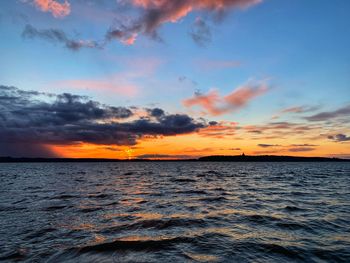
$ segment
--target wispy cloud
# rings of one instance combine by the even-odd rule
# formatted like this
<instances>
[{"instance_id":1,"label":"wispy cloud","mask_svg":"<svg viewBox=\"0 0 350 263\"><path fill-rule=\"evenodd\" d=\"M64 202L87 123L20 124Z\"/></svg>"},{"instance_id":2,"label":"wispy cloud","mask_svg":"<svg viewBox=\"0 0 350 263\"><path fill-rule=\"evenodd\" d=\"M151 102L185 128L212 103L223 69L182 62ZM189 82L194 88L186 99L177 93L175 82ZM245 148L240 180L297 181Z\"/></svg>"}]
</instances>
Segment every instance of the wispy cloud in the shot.
<instances>
[{"instance_id":1,"label":"wispy cloud","mask_svg":"<svg viewBox=\"0 0 350 263\"><path fill-rule=\"evenodd\" d=\"M184 106L189 107L195 106L199 106L205 111L203 112L211 115L216 116L232 112L244 107L252 100L257 97L264 94L269 90L266 84L248 84L237 88L225 96L220 96L217 90L210 90L207 94L203 94L197 91L192 98L186 99L183 102Z\"/></svg>"},{"instance_id":2,"label":"wispy cloud","mask_svg":"<svg viewBox=\"0 0 350 263\"><path fill-rule=\"evenodd\" d=\"M243 126L244 130L251 134L256 138L266 139L269 138L289 138L297 136L300 138L305 135L310 134L319 133L322 128L322 126L315 124L296 123L292 122L269 122L269 123L258 125L253 125Z\"/></svg>"},{"instance_id":3,"label":"wispy cloud","mask_svg":"<svg viewBox=\"0 0 350 263\"><path fill-rule=\"evenodd\" d=\"M294 147L296 148L291 148L287 150L290 152L308 152L316 150L314 149L316 148L308 147Z\"/></svg>"},{"instance_id":4,"label":"wispy cloud","mask_svg":"<svg viewBox=\"0 0 350 263\"><path fill-rule=\"evenodd\" d=\"M350 105L348 105L346 106L333 111L327 111L316 114L311 116L305 117L306 120L311 121L325 121L332 120L339 117L346 117L350 116Z\"/></svg>"},{"instance_id":5,"label":"wispy cloud","mask_svg":"<svg viewBox=\"0 0 350 263\"><path fill-rule=\"evenodd\" d=\"M290 146L297 147L315 147L319 145L314 144L293 144Z\"/></svg>"},{"instance_id":6,"label":"wispy cloud","mask_svg":"<svg viewBox=\"0 0 350 263\"><path fill-rule=\"evenodd\" d=\"M294 106L296 107L292 107L286 108L282 110L281 109L281 113L304 113L314 111L320 108L318 107L320 106Z\"/></svg>"},{"instance_id":7,"label":"wispy cloud","mask_svg":"<svg viewBox=\"0 0 350 263\"><path fill-rule=\"evenodd\" d=\"M198 12L202 11L217 18L234 9L244 9L262 2L262 0L207 0L205 1L199 0L131 0L129 1L116 1L117 7L131 10L125 18L113 24L106 33L104 39L106 43L114 39L118 40L125 45L133 45L139 34L150 36L151 38L160 40L158 33L158 28L167 23L174 23L185 17L192 12ZM24 2L33 4L40 10L44 12L50 12L55 18L62 18L70 14L71 10L71 3L67 0L62 1L52 0L24 0ZM193 40L198 44L203 46L210 42L211 38L211 32L205 20L201 18L197 18L194 23L189 33Z\"/></svg>"},{"instance_id":8,"label":"wispy cloud","mask_svg":"<svg viewBox=\"0 0 350 263\"><path fill-rule=\"evenodd\" d=\"M114 93L122 96L129 97L133 97L137 95L139 91L139 87L135 84L121 77L116 76L112 79L108 80L98 79L77 79L58 81L54 83L55 86L66 87L76 89L96 91L101 91L110 93Z\"/></svg>"},{"instance_id":9,"label":"wispy cloud","mask_svg":"<svg viewBox=\"0 0 350 263\"><path fill-rule=\"evenodd\" d=\"M277 119L281 117L281 115L288 114L301 114L318 110L321 107L319 106L294 106L292 107L285 108L281 110L277 113L278 114L273 115L271 119Z\"/></svg>"},{"instance_id":10,"label":"wispy cloud","mask_svg":"<svg viewBox=\"0 0 350 263\"><path fill-rule=\"evenodd\" d=\"M142 33L157 39L159 39L157 29L164 24L169 23L174 23L185 17L190 13L196 11L203 11L214 14L217 17L222 15L223 13L236 8L244 9L262 2L262 0L208 0L204 1L200 0L179 0L175 1L171 0L132 0L131 5L142 10L141 15L132 22L127 24L121 24L110 30L109 35L114 37L127 44L135 43L134 42L138 34ZM207 26L203 27L203 23L200 23L202 33L205 33L206 37L208 37ZM196 41L200 39L195 37ZM115 32L112 35L111 32Z\"/></svg>"},{"instance_id":11,"label":"wispy cloud","mask_svg":"<svg viewBox=\"0 0 350 263\"><path fill-rule=\"evenodd\" d=\"M264 148L279 147L282 145L274 144L258 144L259 147Z\"/></svg>"},{"instance_id":12,"label":"wispy cloud","mask_svg":"<svg viewBox=\"0 0 350 263\"><path fill-rule=\"evenodd\" d=\"M211 32L209 27L205 21L201 18L199 17L198 16L193 24L191 29L189 33L194 42L200 46L206 46L210 41L211 43Z\"/></svg>"},{"instance_id":13,"label":"wispy cloud","mask_svg":"<svg viewBox=\"0 0 350 263\"><path fill-rule=\"evenodd\" d=\"M218 122L213 121L208 123L209 125L206 127L200 130L198 134L201 136L205 137L218 138L216 139L227 138L232 137L236 135L237 127L238 124L235 122L226 122L224 121Z\"/></svg>"},{"instance_id":14,"label":"wispy cloud","mask_svg":"<svg viewBox=\"0 0 350 263\"><path fill-rule=\"evenodd\" d=\"M81 49L82 48L96 48L100 49L104 46L103 45L98 43L98 42L90 40L79 40L73 39L67 36L67 35L64 31L57 29L46 29L40 30L36 28L31 25L27 24L24 29L22 33L22 37L31 39L38 38L54 43L58 43L62 44L67 48L73 51L77 51Z\"/></svg>"},{"instance_id":15,"label":"wispy cloud","mask_svg":"<svg viewBox=\"0 0 350 263\"><path fill-rule=\"evenodd\" d=\"M127 59L124 57L119 57L115 59L125 67L124 70L113 74L107 75L97 78L73 79L69 79L56 81L49 84L59 87L94 91L112 93L127 97L134 97L140 94L141 88L138 83L143 80L152 77L162 63L163 61L155 57L139 57L131 59Z\"/></svg>"}]
</instances>

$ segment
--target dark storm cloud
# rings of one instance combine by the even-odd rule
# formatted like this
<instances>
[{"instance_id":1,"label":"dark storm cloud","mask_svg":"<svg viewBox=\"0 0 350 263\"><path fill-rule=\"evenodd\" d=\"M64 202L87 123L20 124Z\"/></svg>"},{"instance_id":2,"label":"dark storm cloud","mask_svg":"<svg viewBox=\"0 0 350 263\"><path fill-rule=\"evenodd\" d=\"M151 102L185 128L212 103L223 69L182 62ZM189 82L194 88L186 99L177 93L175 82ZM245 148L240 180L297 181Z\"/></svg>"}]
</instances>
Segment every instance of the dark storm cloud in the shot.
<instances>
[{"instance_id":1,"label":"dark storm cloud","mask_svg":"<svg viewBox=\"0 0 350 263\"><path fill-rule=\"evenodd\" d=\"M173 114L169 115L165 115L157 118L157 122L153 122L146 119L142 119L129 123L124 123L123 126L126 130L137 134L140 133L144 133L150 135L173 135L190 133L199 129L207 126L202 123L196 123L192 118L187 115L183 114Z\"/></svg>"},{"instance_id":2,"label":"dark storm cloud","mask_svg":"<svg viewBox=\"0 0 350 263\"><path fill-rule=\"evenodd\" d=\"M163 110L159 108L155 108L151 109L147 109L147 113L148 112L150 116L158 118L162 116L164 116L164 114L165 114Z\"/></svg>"},{"instance_id":3,"label":"dark storm cloud","mask_svg":"<svg viewBox=\"0 0 350 263\"><path fill-rule=\"evenodd\" d=\"M82 142L106 145L133 145L144 136L166 136L196 132L199 128L204 128L207 124L203 121L196 121L187 115L179 114L166 114L161 108L149 109L148 116L136 119L132 109L124 107L115 107L104 105L98 102L90 100L86 97L66 93L57 95L37 92L20 90L14 87L0 86L0 143L12 144L29 143L42 145L47 144L69 144Z\"/></svg>"},{"instance_id":4,"label":"dark storm cloud","mask_svg":"<svg viewBox=\"0 0 350 263\"><path fill-rule=\"evenodd\" d=\"M211 32L209 27L206 23L202 18L197 18L192 26L191 30L190 30L189 34L195 43L202 47L206 46L210 41L211 43Z\"/></svg>"},{"instance_id":5,"label":"dark storm cloud","mask_svg":"<svg viewBox=\"0 0 350 263\"><path fill-rule=\"evenodd\" d=\"M210 121L209 124L211 126L215 126L219 124L217 121Z\"/></svg>"},{"instance_id":6,"label":"dark storm cloud","mask_svg":"<svg viewBox=\"0 0 350 263\"><path fill-rule=\"evenodd\" d=\"M76 51L80 50L82 48L102 48L102 45L95 41L85 40L76 40L69 37L67 35L64 31L57 29L44 29L40 30L36 28L29 24L27 24L24 29L22 33L22 37L31 39L38 38L46 40L55 43L61 43L67 48L71 50Z\"/></svg>"},{"instance_id":7,"label":"dark storm cloud","mask_svg":"<svg viewBox=\"0 0 350 263\"><path fill-rule=\"evenodd\" d=\"M0 86L0 99L1 103L0 108L2 110L0 113L1 118L9 120L11 116L13 121L24 123L34 123L39 126L69 124L81 121L94 120L103 120L113 118L121 119L131 117L133 114L129 108L106 106L95 101L89 100L87 97L65 93L57 95L53 94L43 93L35 91L26 91L18 89L14 87ZM52 102L46 102L42 99L45 97L56 99ZM25 116L31 117L18 120L21 117L27 117Z\"/></svg>"},{"instance_id":8,"label":"dark storm cloud","mask_svg":"<svg viewBox=\"0 0 350 263\"><path fill-rule=\"evenodd\" d=\"M50 150L47 146L39 144L27 143L12 143L0 142L0 156L22 157L58 157L55 153Z\"/></svg>"},{"instance_id":9,"label":"dark storm cloud","mask_svg":"<svg viewBox=\"0 0 350 263\"><path fill-rule=\"evenodd\" d=\"M307 117L305 117L306 120L311 121L326 121L334 119L340 117L349 117L350 115L350 105L347 105L347 106L340 108L334 111L323 112Z\"/></svg>"},{"instance_id":10,"label":"dark storm cloud","mask_svg":"<svg viewBox=\"0 0 350 263\"><path fill-rule=\"evenodd\" d=\"M333 135L329 136L328 135L328 139L333 140L339 142L341 142L350 141L350 136L346 136L345 134L338 134L334 136Z\"/></svg>"}]
</instances>

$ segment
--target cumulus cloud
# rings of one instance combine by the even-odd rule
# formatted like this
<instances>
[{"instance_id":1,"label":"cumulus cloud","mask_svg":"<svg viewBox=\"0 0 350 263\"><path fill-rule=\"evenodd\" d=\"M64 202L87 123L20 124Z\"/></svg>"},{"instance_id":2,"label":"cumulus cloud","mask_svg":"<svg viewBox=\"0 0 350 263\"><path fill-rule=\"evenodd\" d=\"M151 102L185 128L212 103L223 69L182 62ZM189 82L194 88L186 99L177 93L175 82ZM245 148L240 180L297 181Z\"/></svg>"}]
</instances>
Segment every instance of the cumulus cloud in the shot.
<instances>
[{"instance_id":1,"label":"cumulus cloud","mask_svg":"<svg viewBox=\"0 0 350 263\"><path fill-rule=\"evenodd\" d=\"M337 134L333 136L333 135L328 136L328 139L333 140L337 142L341 142L350 141L350 136L348 136L344 134Z\"/></svg>"},{"instance_id":2,"label":"cumulus cloud","mask_svg":"<svg viewBox=\"0 0 350 263\"><path fill-rule=\"evenodd\" d=\"M53 0L34 0L33 2L35 6L39 9L44 12L48 12L52 13L53 16L57 18L63 17L69 15L71 10L70 8L70 4L67 0L63 0L65 1L61 3L59 1Z\"/></svg>"},{"instance_id":3,"label":"cumulus cloud","mask_svg":"<svg viewBox=\"0 0 350 263\"><path fill-rule=\"evenodd\" d=\"M0 86L0 143L6 143L8 150L11 145L54 145L62 145L78 143L88 143L104 145L135 145L143 136L171 136L195 132L207 126L204 120L197 121L184 114L168 114L160 109L150 109L150 113L145 116L137 117L134 113L132 108L108 106L88 99L87 97L65 93L60 95L21 90L14 87Z\"/></svg>"},{"instance_id":4,"label":"cumulus cloud","mask_svg":"<svg viewBox=\"0 0 350 263\"><path fill-rule=\"evenodd\" d=\"M38 38L55 43L59 43L64 45L67 48L71 50L76 51L80 50L82 48L102 48L103 46L97 42L92 40L76 40L69 37L67 35L64 31L57 29L46 29L40 30L36 28L29 24L27 24L24 29L22 33L22 37L24 38L31 39Z\"/></svg>"},{"instance_id":5,"label":"cumulus cloud","mask_svg":"<svg viewBox=\"0 0 350 263\"><path fill-rule=\"evenodd\" d=\"M348 117L350 114L350 105L348 105L346 106L333 111L322 112L311 116L305 117L306 120L311 121L325 121L332 120L339 117Z\"/></svg>"},{"instance_id":6,"label":"cumulus cloud","mask_svg":"<svg viewBox=\"0 0 350 263\"><path fill-rule=\"evenodd\" d=\"M150 116L154 117L159 118L165 115L165 113L162 109L158 108L154 108L152 109L146 109Z\"/></svg>"},{"instance_id":7,"label":"cumulus cloud","mask_svg":"<svg viewBox=\"0 0 350 263\"><path fill-rule=\"evenodd\" d=\"M247 84L236 89L229 94L225 96L221 97L217 90L212 90L205 94L199 93L201 92L196 92L192 98L186 99L183 102L184 106L189 107L195 106L197 105L204 109L204 113L215 116L220 115L235 111L245 106L253 99L258 96L262 95L268 91L267 85L263 84L255 85Z\"/></svg>"}]
</instances>

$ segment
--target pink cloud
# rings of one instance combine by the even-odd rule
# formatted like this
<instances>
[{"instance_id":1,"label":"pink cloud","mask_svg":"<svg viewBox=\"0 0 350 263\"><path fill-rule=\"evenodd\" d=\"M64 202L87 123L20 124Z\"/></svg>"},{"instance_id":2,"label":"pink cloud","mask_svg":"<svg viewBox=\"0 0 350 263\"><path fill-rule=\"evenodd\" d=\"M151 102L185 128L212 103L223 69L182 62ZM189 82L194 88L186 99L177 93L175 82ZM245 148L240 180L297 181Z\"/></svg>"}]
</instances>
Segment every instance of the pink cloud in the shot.
<instances>
[{"instance_id":1,"label":"pink cloud","mask_svg":"<svg viewBox=\"0 0 350 263\"><path fill-rule=\"evenodd\" d=\"M54 17L63 17L69 15L71 10L70 9L70 3L66 0L62 3L57 2L59 1L51 0L34 0L34 3L37 8L44 12L51 12Z\"/></svg>"},{"instance_id":2,"label":"pink cloud","mask_svg":"<svg viewBox=\"0 0 350 263\"><path fill-rule=\"evenodd\" d=\"M221 121L208 126L208 127L202 129L197 133L201 136L205 137L222 138L232 137L236 135L236 132L238 128L238 124L237 122L233 122Z\"/></svg>"},{"instance_id":3,"label":"pink cloud","mask_svg":"<svg viewBox=\"0 0 350 263\"><path fill-rule=\"evenodd\" d=\"M132 0L133 5L146 9L151 10L158 10L161 15L154 26L158 26L163 23L170 22L176 22L180 19L184 17L189 13L195 10L220 11L229 8L241 8L243 9L262 2L262 0L190 0L184 1L162 0Z\"/></svg>"},{"instance_id":4,"label":"pink cloud","mask_svg":"<svg viewBox=\"0 0 350 263\"><path fill-rule=\"evenodd\" d=\"M137 95L138 91L138 87L135 85L131 83L119 83L111 82L104 80L86 80L80 79L82 80L70 80L60 81L56 83L56 85L61 86L63 86L76 89L85 89L97 91L102 91L116 93L123 96L129 97L133 97Z\"/></svg>"},{"instance_id":5,"label":"pink cloud","mask_svg":"<svg viewBox=\"0 0 350 263\"><path fill-rule=\"evenodd\" d=\"M225 96L221 97L217 90L212 90L205 94L197 93L191 98L183 100L183 105L187 107L198 106L202 107L206 113L215 116L224 114L235 111L242 108L246 105L253 99L258 96L262 95L268 91L268 87L264 84L258 85L248 85L242 86L233 91L229 94Z\"/></svg>"},{"instance_id":6,"label":"pink cloud","mask_svg":"<svg viewBox=\"0 0 350 263\"><path fill-rule=\"evenodd\" d=\"M111 61L117 60L126 66L126 70L110 75L106 76L102 78L92 79L75 79L58 81L53 84L57 86L76 89L85 89L98 92L102 91L110 93L115 93L122 96L127 97L134 97L138 95L140 90L139 82L146 78L151 78L158 68L163 62L161 59L154 57L140 57L131 59L127 59L127 57L117 57L109 56L105 59L113 60Z\"/></svg>"},{"instance_id":7,"label":"pink cloud","mask_svg":"<svg viewBox=\"0 0 350 263\"><path fill-rule=\"evenodd\" d=\"M137 34L132 34L132 35L125 39L121 40L123 44L128 45L132 45L134 44L136 40Z\"/></svg>"}]
</instances>

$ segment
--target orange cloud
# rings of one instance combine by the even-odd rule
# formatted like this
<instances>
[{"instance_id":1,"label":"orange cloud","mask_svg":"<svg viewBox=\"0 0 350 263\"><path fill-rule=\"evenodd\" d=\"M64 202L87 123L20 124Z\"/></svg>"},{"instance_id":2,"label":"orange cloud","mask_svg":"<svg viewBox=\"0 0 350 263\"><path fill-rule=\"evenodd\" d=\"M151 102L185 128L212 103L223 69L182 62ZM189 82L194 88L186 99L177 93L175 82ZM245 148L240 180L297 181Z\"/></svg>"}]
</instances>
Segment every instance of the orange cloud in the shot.
<instances>
[{"instance_id":1,"label":"orange cloud","mask_svg":"<svg viewBox=\"0 0 350 263\"><path fill-rule=\"evenodd\" d=\"M216 116L228 113L239 109L245 106L250 101L254 98L263 94L268 91L268 87L263 84L259 85L248 85L242 86L223 97L220 96L217 90L212 90L208 92L208 94L195 93L194 97L187 99L183 101L184 106L189 107L195 106L197 105L203 108L205 112L203 113L208 113L211 115Z\"/></svg>"},{"instance_id":2,"label":"orange cloud","mask_svg":"<svg viewBox=\"0 0 350 263\"><path fill-rule=\"evenodd\" d=\"M227 122L221 121L223 122L216 123L200 130L198 133L201 136L211 138L218 138L218 139L222 138L231 137L231 138L236 135L236 131L237 129L238 123L234 122Z\"/></svg>"},{"instance_id":3,"label":"orange cloud","mask_svg":"<svg viewBox=\"0 0 350 263\"><path fill-rule=\"evenodd\" d=\"M69 15L70 11L70 3L66 0L63 2L65 3L60 3L54 0L34 0L34 3L37 8L44 12L51 12L54 17L63 17Z\"/></svg>"}]
</instances>

